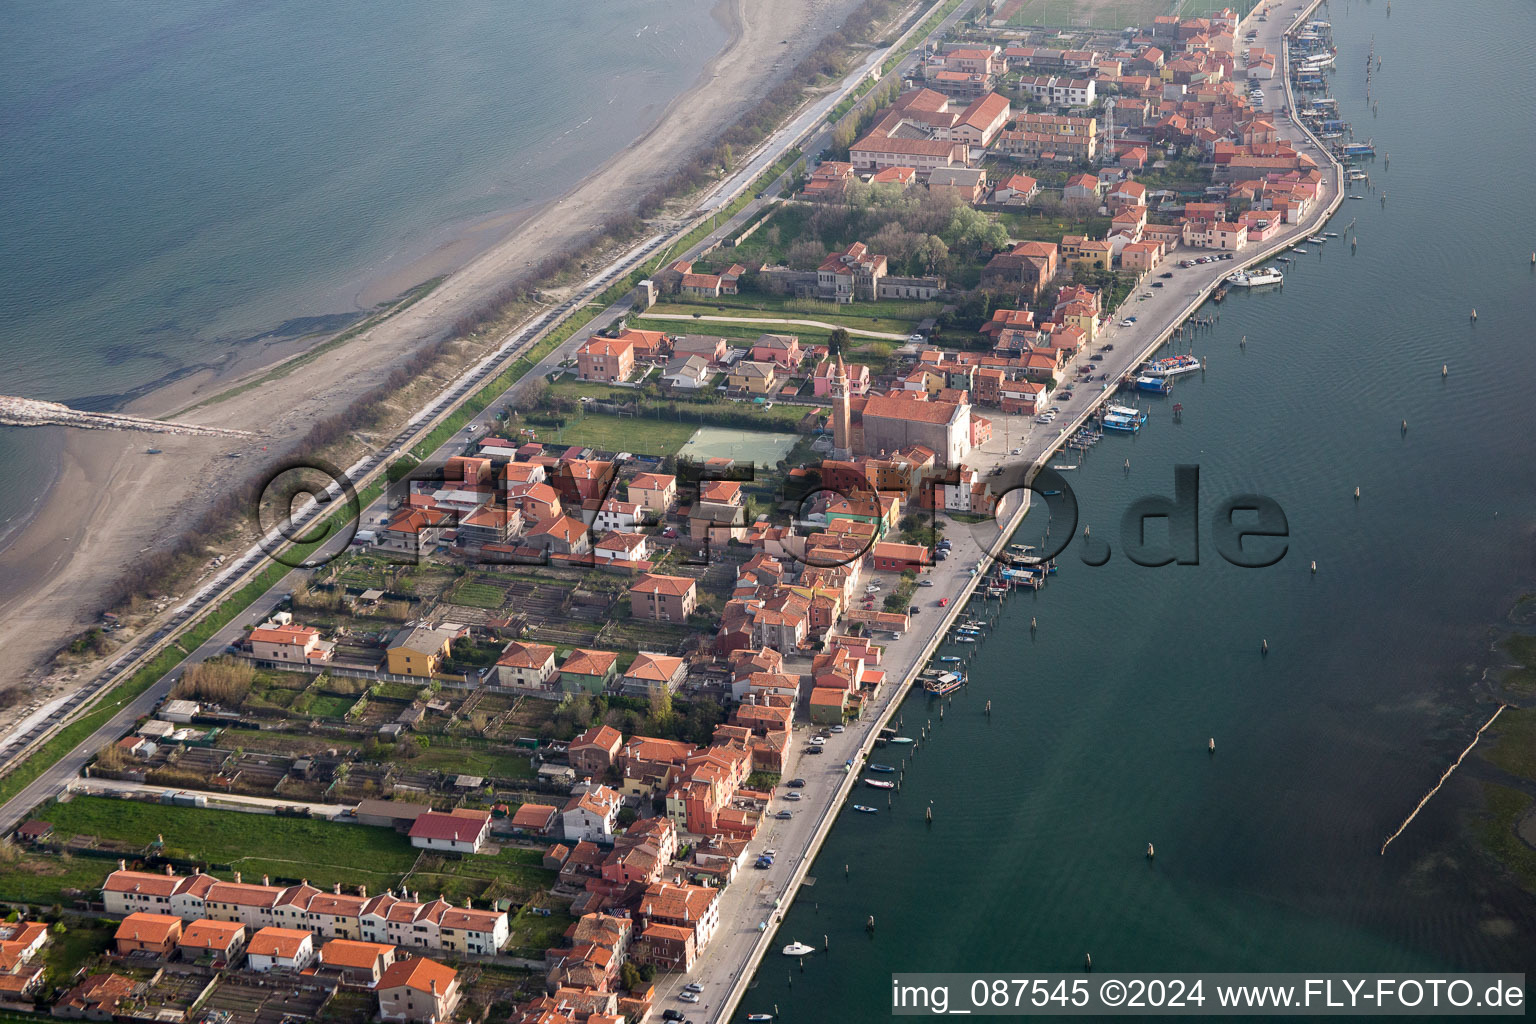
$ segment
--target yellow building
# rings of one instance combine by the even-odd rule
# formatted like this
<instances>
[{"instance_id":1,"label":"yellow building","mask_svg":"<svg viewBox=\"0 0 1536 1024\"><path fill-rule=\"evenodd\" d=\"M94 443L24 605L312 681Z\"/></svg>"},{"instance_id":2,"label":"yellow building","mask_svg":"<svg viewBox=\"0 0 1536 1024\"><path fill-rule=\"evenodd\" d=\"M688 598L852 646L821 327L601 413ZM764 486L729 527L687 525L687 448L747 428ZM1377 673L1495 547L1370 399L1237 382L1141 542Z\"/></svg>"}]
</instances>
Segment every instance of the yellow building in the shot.
<instances>
[{"instance_id":1,"label":"yellow building","mask_svg":"<svg viewBox=\"0 0 1536 1024\"><path fill-rule=\"evenodd\" d=\"M438 672L442 662L449 657L452 634L446 631L423 626L403 628L393 639L387 650L387 670L393 674L430 678Z\"/></svg>"},{"instance_id":2,"label":"yellow building","mask_svg":"<svg viewBox=\"0 0 1536 1024\"><path fill-rule=\"evenodd\" d=\"M730 370L728 386L731 390L756 395L767 395L773 393L777 382L777 369L773 363L743 360Z\"/></svg>"}]
</instances>

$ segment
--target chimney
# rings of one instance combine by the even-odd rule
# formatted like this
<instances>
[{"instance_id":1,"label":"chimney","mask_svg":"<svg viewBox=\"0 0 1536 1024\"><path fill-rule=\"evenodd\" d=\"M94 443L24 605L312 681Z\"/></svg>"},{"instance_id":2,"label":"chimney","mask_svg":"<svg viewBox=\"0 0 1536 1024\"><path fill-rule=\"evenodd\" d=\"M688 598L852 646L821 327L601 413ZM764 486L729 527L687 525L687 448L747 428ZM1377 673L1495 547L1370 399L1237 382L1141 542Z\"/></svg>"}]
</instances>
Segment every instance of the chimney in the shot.
<instances>
[{"instance_id":1,"label":"chimney","mask_svg":"<svg viewBox=\"0 0 1536 1024\"><path fill-rule=\"evenodd\" d=\"M270 878L268 874L263 874L262 879L262 886L270 886Z\"/></svg>"},{"instance_id":2,"label":"chimney","mask_svg":"<svg viewBox=\"0 0 1536 1024\"><path fill-rule=\"evenodd\" d=\"M366 885L359 885L359 896L362 898L367 898L367 889Z\"/></svg>"},{"instance_id":3,"label":"chimney","mask_svg":"<svg viewBox=\"0 0 1536 1024\"><path fill-rule=\"evenodd\" d=\"M171 864L166 864L164 867L164 873L168 876L173 876L174 874L173 868Z\"/></svg>"},{"instance_id":4,"label":"chimney","mask_svg":"<svg viewBox=\"0 0 1536 1024\"><path fill-rule=\"evenodd\" d=\"M119 870L127 871L126 863L125 859L118 859Z\"/></svg>"},{"instance_id":5,"label":"chimney","mask_svg":"<svg viewBox=\"0 0 1536 1024\"><path fill-rule=\"evenodd\" d=\"M472 909L472 900L470 897L466 897L465 904L465 909Z\"/></svg>"},{"instance_id":6,"label":"chimney","mask_svg":"<svg viewBox=\"0 0 1536 1024\"><path fill-rule=\"evenodd\" d=\"M333 892L336 896L341 894L341 882L335 882L333 888Z\"/></svg>"},{"instance_id":7,"label":"chimney","mask_svg":"<svg viewBox=\"0 0 1536 1024\"><path fill-rule=\"evenodd\" d=\"M233 879L236 884L240 884L242 881L242 873L239 871L233 871Z\"/></svg>"},{"instance_id":8,"label":"chimney","mask_svg":"<svg viewBox=\"0 0 1536 1024\"><path fill-rule=\"evenodd\" d=\"M411 902L420 903L420 896L419 891L412 890L411 895Z\"/></svg>"}]
</instances>

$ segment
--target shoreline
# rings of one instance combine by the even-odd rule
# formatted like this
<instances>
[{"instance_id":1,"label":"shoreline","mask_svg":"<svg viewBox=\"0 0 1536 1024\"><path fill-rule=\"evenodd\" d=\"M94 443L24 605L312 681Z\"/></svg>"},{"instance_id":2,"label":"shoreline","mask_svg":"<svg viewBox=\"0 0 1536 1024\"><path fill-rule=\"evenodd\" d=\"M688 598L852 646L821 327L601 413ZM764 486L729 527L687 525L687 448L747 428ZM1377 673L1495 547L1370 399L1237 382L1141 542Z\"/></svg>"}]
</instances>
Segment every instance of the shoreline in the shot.
<instances>
[{"instance_id":1,"label":"shoreline","mask_svg":"<svg viewBox=\"0 0 1536 1024\"><path fill-rule=\"evenodd\" d=\"M383 379L421 346L442 335L457 317L474 308L552 253L571 251L592 239L610 217L633 212L634 200L664 179L677 164L728 127L855 8L855 0L802 0L748 13L741 0L719 0L712 12L729 36L690 86L672 99L649 127L557 198L493 216L503 234L414 305L305 364L302 372L282 376L189 414L197 423L262 430L259 447L286 448L304 436L310 427ZM155 545L155 532L193 519L251 467L223 459L227 446L193 438L168 438L155 462L146 462L140 437L94 433L65 436L52 485L36 499L29 521L11 532L0 555L0 645L12 652L18 676L34 684L42 679L41 666L65 640L94 621L103 581L116 580ZM257 365L239 364L239 372L200 371L187 375L129 403L126 410L153 417L198 404L272 370L275 358ZM80 665L59 673L33 695L38 701L91 666ZM281 354L285 360L326 343L323 336ZM5 732L11 732L19 708L5 710ZM784 38L796 40L792 53L779 44Z\"/></svg>"}]
</instances>

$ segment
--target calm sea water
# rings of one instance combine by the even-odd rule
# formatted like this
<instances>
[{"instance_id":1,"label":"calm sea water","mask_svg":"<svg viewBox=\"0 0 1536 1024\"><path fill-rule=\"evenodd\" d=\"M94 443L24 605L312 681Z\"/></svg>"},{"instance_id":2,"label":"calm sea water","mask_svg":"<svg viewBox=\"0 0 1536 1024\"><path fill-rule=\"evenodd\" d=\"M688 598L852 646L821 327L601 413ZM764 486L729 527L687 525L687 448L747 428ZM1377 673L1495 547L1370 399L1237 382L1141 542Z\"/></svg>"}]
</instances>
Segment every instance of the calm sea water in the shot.
<instances>
[{"instance_id":1,"label":"calm sea water","mask_svg":"<svg viewBox=\"0 0 1536 1024\"><path fill-rule=\"evenodd\" d=\"M1378 191L1344 204L1329 231L1358 219L1359 255L1338 239L1291 267L1283 291L1232 295L1193 346L1211 368L1177 385L1182 425L1160 399L1141 435L1104 441L1072 477L1086 525L1118 547L1119 515L1137 496L1171 493L1175 463L1201 466L1202 564L1137 568L1118 551L1103 569L1083 566L1074 544L1044 592L1011 599L944 720L920 695L902 709L909 735L931 716L937 733L911 762L893 810L841 819L779 935L832 947L800 967L771 956L743 1004L743 1013L779 1008L785 1020L885 1021L892 971L1077 970L1088 951L1100 971L1536 969L1536 900L1512 889L1466 838L1462 825L1481 794L1470 761L1382 858L1377 850L1493 709L1477 699L1489 628L1536 579L1536 408L1533 404L1536 224L1497 190L1468 183L1519 179L1536 159L1536 143L1502 114L1536 102L1536 80L1523 57L1536 33L1536 10L1484 0L1458 9L1454 34L1437 8L1335 2L1329 12L1341 53L1334 87L1347 119L1393 158L1369 165ZM1271 495L1288 513L1291 550L1273 569L1238 570L1219 559L1208 537L1214 503L1239 490ZM1364 63L1372 37L1382 59L1375 118L1364 102ZM1499 105L1450 113L1448 97L1484 94L1497 85Z\"/></svg>"},{"instance_id":2,"label":"calm sea water","mask_svg":"<svg viewBox=\"0 0 1536 1024\"><path fill-rule=\"evenodd\" d=\"M448 240L465 225L559 195L648 127L726 41L707 0L607 0L597 5L551 0L465 0L449 4L224 0L13 4L6 14L6 56L0 66L0 305L0 392L101 406L274 330L298 334L354 311L364 283ZM0 441L0 473L29 479L39 460L27 439L9 431ZM19 489L0 488L0 525L18 510Z\"/></svg>"}]
</instances>

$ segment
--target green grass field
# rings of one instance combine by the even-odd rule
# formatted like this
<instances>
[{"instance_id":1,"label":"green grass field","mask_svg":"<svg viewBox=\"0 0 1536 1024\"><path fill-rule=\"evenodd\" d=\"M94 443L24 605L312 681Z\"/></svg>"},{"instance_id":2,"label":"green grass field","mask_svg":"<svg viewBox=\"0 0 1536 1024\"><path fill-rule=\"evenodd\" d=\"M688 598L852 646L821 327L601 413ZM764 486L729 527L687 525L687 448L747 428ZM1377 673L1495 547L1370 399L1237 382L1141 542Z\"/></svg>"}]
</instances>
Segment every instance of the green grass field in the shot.
<instances>
[{"instance_id":1,"label":"green grass field","mask_svg":"<svg viewBox=\"0 0 1536 1024\"><path fill-rule=\"evenodd\" d=\"M357 701L358 697L351 697L323 694L319 694L314 697L306 714L315 717L339 719L344 718L346 714Z\"/></svg>"},{"instance_id":2,"label":"green grass field","mask_svg":"<svg viewBox=\"0 0 1536 1024\"><path fill-rule=\"evenodd\" d=\"M488 900L508 898L521 903L553 887L557 873L542 868L542 851L507 846L495 855L480 855L458 859L430 856L423 859L422 869L411 873L405 881L410 887L441 894L451 901L461 903L465 896Z\"/></svg>"},{"instance_id":3,"label":"green grass field","mask_svg":"<svg viewBox=\"0 0 1536 1024\"><path fill-rule=\"evenodd\" d=\"M538 434L540 441L588 446L611 451L621 451L662 456L675 454L688 440L697 428L697 424L644 418L589 413L570 420L561 428L529 424Z\"/></svg>"},{"instance_id":4,"label":"green grass field","mask_svg":"<svg viewBox=\"0 0 1536 1024\"><path fill-rule=\"evenodd\" d=\"M44 807L37 816L52 823L60 839L78 834L147 845L163 834L166 855L240 869L248 880L266 873L289 881L305 878L323 889L337 882L352 886L362 882L376 889L391 885L414 863L417 854L406 838L388 829L230 811L180 807L98 797L78 797L68 802ZM101 878L112 869L112 862L103 860L99 869Z\"/></svg>"},{"instance_id":5,"label":"green grass field","mask_svg":"<svg viewBox=\"0 0 1536 1024\"><path fill-rule=\"evenodd\" d=\"M477 775L511 780L532 778L534 773L530 760L525 756L447 745L448 741L439 740L409 760L411 769L431 769L459 774Z\"/></svg>"},{"instance_id":6,"label":"green grass field","mask_svg":"<svg viewBox=\"0 0 1536 1024\"><path fill-rule=\"evenodd\" d=\"M13 860L0 861L0 901L30 903L47 906L57 903L68 906L74 898L67 890L76 890L88 893L99 888L106 873L116 866L114 860L64 855L52 856L19 852Z\"/></svg>"},{"instance_id":7,"label":"green grass field","mask_svg":"<svg viewBox=\"0 0 1536 1024\"><path fill-rule=\"evenodd\" d=\"M453 604L489 609L499 608L505 599L505 593L501 588L481 583L463 583L448 597Z\"/></svg>"}]
</instances>

